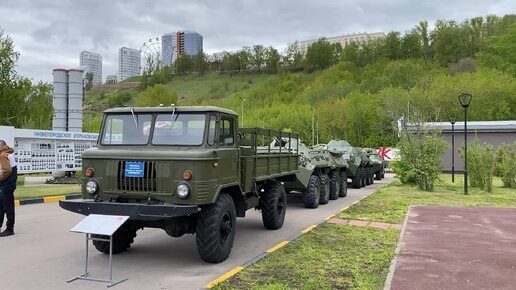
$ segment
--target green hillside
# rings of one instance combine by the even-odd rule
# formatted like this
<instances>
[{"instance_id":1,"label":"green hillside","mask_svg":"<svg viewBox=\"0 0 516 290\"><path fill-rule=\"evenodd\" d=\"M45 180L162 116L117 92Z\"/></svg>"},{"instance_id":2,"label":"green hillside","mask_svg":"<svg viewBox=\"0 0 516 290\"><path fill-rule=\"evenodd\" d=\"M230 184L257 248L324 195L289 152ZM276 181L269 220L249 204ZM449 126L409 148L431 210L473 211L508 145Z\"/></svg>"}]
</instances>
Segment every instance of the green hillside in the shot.
<instances>
[{"instance_id":1,"label":"green hillside","mask_svg":"<svg viewBox=\"0 0 516 290\"><path fill-rule=\"evenodd\" d=\"M462 108L457 99L458 93L469 92L474 96L469 109L469 120L516 120L516 70L514 65L516 46L516 15L478 17L459 23L452 21L439 20L432 32L424 20L403 35L397 32L389 32L385 38L358 44L352 43L343 48L321 39L308 48L306 55L301 55L292 45L281 59L275 53L263 54L263 46L227 54L216 64L219 71L200 74L195 72L195 66L163 68L141 78L144 89L94 90L87 94L85 116L84 127L86 131L97 131L100 124L100 112L107 108L123 105L154 105L175 103L179 105L214 105L231 109L240 114L239 122L246 127L252 126L295 131L308 143L323 143L336 138L346 139L357 146L391 146L397 142L397 122L402 118L407 122L450 121L462 121Z\"/></svg>"}]
</instances>

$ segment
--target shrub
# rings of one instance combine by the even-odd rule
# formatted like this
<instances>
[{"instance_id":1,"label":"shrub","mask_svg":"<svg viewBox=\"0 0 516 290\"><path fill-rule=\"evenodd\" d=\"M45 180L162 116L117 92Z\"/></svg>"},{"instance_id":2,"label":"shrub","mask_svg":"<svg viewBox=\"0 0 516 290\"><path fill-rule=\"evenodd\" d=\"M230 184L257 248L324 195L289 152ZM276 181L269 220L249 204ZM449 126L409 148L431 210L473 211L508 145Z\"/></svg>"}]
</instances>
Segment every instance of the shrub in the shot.
<instances>
[{"instance_id":1,"label":"shrub","mask_svg":"<svg viewBox=\"0 0 516 290\"><path fill-rule=\"evenodd\" d=\"M484 189L484 191L491 193L492 191L492 185L495 169L495 153L492 145L484 143L483 145L478 142L476 138L468 144L468 174L470 186ZM464 160L464 147L459 150L462 160Z\"/></svg>"},{"instance_id":2,"label":"shrub","mask_svg":"<svg viewBox=\"0 0 516 290\"><path fill-rule=\"evenodd\" d=\"M516 142L510 144L502 144L496 152L496 171L497 175L501 177L504 187L512 188L516 188Z\"/></svg>"},{"instance_id":3,"label":"shrub","mask_svg":"<svg viewBox=\"0 0 516 290\"><path fill-rule=\"evenodd\" d=\"M436 137L435 132L423 131L419 133L410 133L404 132L400 137L399 147L401 160L394 165L395 169L395 173L399 175L401 181L405 183L415 182L419 188L425 191L433 191L434 184L442 170L441 157L447 147L446 141L442 138Z\"/></svg>"}]
</instances>

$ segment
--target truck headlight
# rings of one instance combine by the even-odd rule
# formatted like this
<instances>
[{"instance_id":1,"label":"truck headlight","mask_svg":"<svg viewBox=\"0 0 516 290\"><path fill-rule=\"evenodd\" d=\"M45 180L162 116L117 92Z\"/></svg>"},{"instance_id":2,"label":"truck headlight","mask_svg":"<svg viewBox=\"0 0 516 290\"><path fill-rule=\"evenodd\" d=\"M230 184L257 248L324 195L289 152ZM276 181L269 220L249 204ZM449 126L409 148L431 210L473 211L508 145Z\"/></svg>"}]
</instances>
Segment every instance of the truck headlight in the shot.
<instances>
[{"instance_id":1,"label":"truck headlight","mask_svg":"<svg viewBox=\"0 0 516 290\"><path fill-rule=\"evenodd\" d=\"M98 187L98 183L94 180L89 180L86 184L85 189L88 194L93 194L97 191Z\"/></svg>"},{"instance_id":2,"label":"truck headlight","mask_svg":"<svg viewBox=\"0 0 516 290\"><path fill-rule=\"evenodd\" d=\"M190 192L190 188L187 184L183 183L182 183L178 185L177 189L177 193L178 197L183 198L183 199L187 197L189 197L188 196Z\"/></svg>"}]
</instances>

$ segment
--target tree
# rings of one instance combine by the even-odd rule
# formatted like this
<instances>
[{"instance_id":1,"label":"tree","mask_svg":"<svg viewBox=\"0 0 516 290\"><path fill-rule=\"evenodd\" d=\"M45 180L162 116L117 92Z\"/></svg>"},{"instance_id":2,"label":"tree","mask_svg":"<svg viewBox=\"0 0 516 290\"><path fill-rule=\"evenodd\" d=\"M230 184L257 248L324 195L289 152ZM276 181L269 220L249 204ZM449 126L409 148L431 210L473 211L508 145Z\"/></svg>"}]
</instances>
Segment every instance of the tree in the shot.
<instances>
[{"instance_id":1,"label":"tree","mask_svg":"<svg viewBox=\"0 0 516 290\"><path fill-rule=\"evenodd\" d=\"M53 87L49 84L40 82L37 84L32 86L30 94L27 94L26 101L25 113L20 117L21 121L21 125L23 128L42 129L52 129L52 118L53 114L52 95Z\"/></svg>"},{"instance_id":2,"label":"tree","mask_svg":"<svg viewBox=\"0 0 516 290\"><path fill-rule=\"evenodd\" d=\"M14 44L12 40L9 36L4 36L4 32L0 28L0 100L2 100L2 104L0 107L0 124L18 127L22 126L22 119L26 110L25 98L31 91L32 84L29 80L18 75L15 69L20 54L14 50Z\"/></svg>"},{"instance_id":3,"label":"tree","mask_svg":"<svg viewBox=\"0 0 516 290\"><path fill-rule=\"evenodd\" d=\"M208 66L207 58L205 54L202 52L198 52L193 58L193 69L194 71L199 73L202 74L207 70Z\"/></svg>"},{"instance_id":4,"label":"tree","mask_svg":"<svg viewBox=\"0 0 516 290\"><path fill-rule=\"evenodd\" d=\"M400 54L402 58L414 58L416 59L421 57L424 55L422 46L421 45L420 38L417 34L416 32L409 32L411 33L407 33L401 38Z\"/></svg>"},{"instance_id":5,"label":"tree","mask_svg":"<svg viewBox=\"0 0 516 290\"><path fill-rule=\"evenodd\" d=\"M171 91L165 86L161 84L157 84L146 89L146 90L139 93L135 103L136 106L156 106L163 105L168 106L177 103L178 98L177 93Z\"/></svg>"},{"instance_id":6,"label":"tree","mask_svg":"<svg viewBox=\"0 0 516 290\"><path fill-rule=\"evenodd\" d=\"M289 70L297 70L303 67L303 55L300 48L299 44L296 40L296 42L289 44L285 50L284 55L282 59L283 67Z\"/></svg>"},{"instance_id":7,"label":"tree","mask_svg":"<svg viewBox=\"0 0 516 290\"><path fill-rule=\"evenodd\" d=\"M276 49L271 46L266 49L266 51L265 56L266 54L265 65L266 71L270 73L275 73L278 71L278 67L281 57L279 53Z\"/></svg>"},{"instance_id":8,"label":"tree","mask_svg":"<svg viewBox=\"0 0 516 290\"><path fill-rule=\"evenodd\" d=\"M388 33L384 41L384 57L390 60L394 60L398 59L402 56L401 51L401 41L400 34L401 33L392 31L393 32Z\"/></svg>"},{"instance_id":9,"label":"tree","mask_svg":"<svg viewBox=\"0 0 516 290\"><path fill-rule=\"evenodd\" d=\"M251 60L251 64L254 69L260 72L265 63L266 51L265 47L262 45L254 45L252 48L252 54L250 58Z\"/></svg>"},{"instance_id":10,"label":"tree","mask_svg":"<svg viewBox=\"0 0 516 290\"><path fill-rule=\"evenodd\" d=\"M430 39L428 29L428 23L425 19L424 21L420 21L418 25L416 26L415 30L418 34L419 35L422 46L424 58L427 60L431 58L432 57L432 53L430 45Z\"/></svg>"},{"instance_id":11,"label":"tree","mask_svg":"<svg viewBox=\"0 0 516 290\"><path fill-rule=\"evenodd\" d=\"M174 64L174 72L180 74L186 74L192 72L194 65L194 61L193 63L192 57L185 53L182 53L176 60Z\"/></svg>"},{"instance_id":12,"label":"tree","mask_svg":"<svg viewBox=\"0 0 516 290\"><path fill-rule=\"evenodd\" d=\"M516 25L513 25L506 33L494 37L488 40L485 46L477 56L480 65L497 69L509 73L514 76L516 76Z\"/></svg>"},{"instance_id":13,"label":"tree","mask_svg":"<svg viewBox=\"0 0 516 290\"><path fill-rule=\"evenodd\" d=\"M238 52L239 64L240 64L239 71L246 71L248 68L250 60L251 54L251 49L248 47L244 47Z\"/></svg>"},{"instance_id":14,"label":"tree","mask_svg":"<svg viewBox=\"0 0 516 290\"><path fill-rule=\"evenodd\" d=\"M306 61L308 68L321 70L326 68L336 63L339 58L340 60L340 54L342 51L342 46L339 44L341 43L331 44L323 38L315 42L310 45L307 50L306 57Z\"/></svg>"},{"instance_id":15,"label":"tree","mask_svg":"<svg viewBox=\"0 0 516 290\"><path fill-rule=\"evenodd\" d=\"M93 73L91 72L87 72L85 76L86 82L85 88L87 91L91 90L91 89L93 85Z\"/></svg>"}]
</instances>

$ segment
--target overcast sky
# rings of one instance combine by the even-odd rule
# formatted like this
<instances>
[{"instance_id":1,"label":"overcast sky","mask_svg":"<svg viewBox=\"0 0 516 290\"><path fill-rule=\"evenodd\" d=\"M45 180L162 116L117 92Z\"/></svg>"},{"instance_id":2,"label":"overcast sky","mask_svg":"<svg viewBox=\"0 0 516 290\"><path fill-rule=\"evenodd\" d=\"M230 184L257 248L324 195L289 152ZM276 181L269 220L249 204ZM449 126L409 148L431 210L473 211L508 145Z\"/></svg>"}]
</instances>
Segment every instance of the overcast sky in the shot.
<instances>
[{"instance_id":1,"label":"overcast sky","mask_svg":"<svg viewBox=\"0 0 516 290\"><path fill-rule=\"evenodd\" d=\"M107 74L117 73L118 49L123 46L140 49L146 40L180 30L198 31L203 37L205 52L210 53L226 50L231 51L256 44L270 45L281 50L290 42L360 32L382 32L397 31L404 32L411 29L421 20L427 20L432 26L436 19L456 20L460 22L471 17L493 14L502 15L516 13L516 0L436 0L432 1L402 0L301 0L297 1L277 0L170 1L100 0L68 1L64 0L0 0L0 26L13 40L20 57L17 70L19 74L35 81L52 81L52 68L71 68L79 66L79 55L82 49L99 53L103 56L103 82Z\"/></svg>"}]
</instances>

